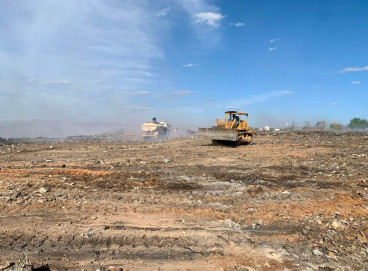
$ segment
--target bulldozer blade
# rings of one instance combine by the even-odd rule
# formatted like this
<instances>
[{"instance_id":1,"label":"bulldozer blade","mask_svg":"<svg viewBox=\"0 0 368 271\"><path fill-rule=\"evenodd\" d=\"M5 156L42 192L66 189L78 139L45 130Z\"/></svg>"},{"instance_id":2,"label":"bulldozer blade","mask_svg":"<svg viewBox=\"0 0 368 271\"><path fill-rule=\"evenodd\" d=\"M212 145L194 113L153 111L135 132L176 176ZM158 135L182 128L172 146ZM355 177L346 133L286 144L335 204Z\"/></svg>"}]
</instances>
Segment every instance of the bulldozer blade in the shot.
<instances>
[{"instance_id":1,"label":"bulldozer blade","mask_svg":"<svg viewBox=\"0 0 368 271\"><path fill-rule=\"evenodd\" d=\"M198 138L205 139L209 139L216 140L221 141L219 140L226 141L231 141L236 142L237 140L238 134L237 130L233 129L227 129L209 128L199 128L198 134Z\"/></svg>"}]
</instances>

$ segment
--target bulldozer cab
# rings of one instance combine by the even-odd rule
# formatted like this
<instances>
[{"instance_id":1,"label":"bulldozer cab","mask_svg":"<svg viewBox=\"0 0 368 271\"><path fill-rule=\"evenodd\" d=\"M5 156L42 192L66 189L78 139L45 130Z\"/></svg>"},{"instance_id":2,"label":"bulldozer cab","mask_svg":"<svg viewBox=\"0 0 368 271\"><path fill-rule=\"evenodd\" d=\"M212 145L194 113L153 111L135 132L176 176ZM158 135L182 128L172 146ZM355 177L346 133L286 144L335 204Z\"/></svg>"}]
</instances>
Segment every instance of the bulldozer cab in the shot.
<instances>
[{"instance_id":1,"label":"bulldozer cab","mask_svg":"<svg viewBox=\"0 0 368 271\"><path fill-rule=\"evenodd\" d=\"M236 129L240 130L247 129L248 127L248 113L246 112L230 111L226 111L228 112L225 112L224 120L220 119L222 118L217 119L216 124L219 128L220 127L227 129Z\"/></svg>"}]
</instances>

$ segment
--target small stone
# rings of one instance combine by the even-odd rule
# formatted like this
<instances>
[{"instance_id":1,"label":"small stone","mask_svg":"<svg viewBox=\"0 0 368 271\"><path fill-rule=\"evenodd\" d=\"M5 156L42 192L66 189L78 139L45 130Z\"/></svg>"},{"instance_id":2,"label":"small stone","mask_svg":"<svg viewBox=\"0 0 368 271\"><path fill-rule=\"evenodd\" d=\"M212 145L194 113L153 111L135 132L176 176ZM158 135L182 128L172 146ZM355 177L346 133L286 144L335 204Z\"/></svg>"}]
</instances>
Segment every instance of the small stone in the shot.
<instances>
[{"instance_id":1,"label":"small stone","mask_svg":"<svg viewBox=\"0 0 368 271\"><path fill-rule=\"evenodd\" d=\"M317 256L323 256L324 254L318 250L316 248L314 251L313 249L313 254Z\"/></svg>"},{"instance_id":2,"label":"small stone","mask_svg":"<svg viewBox=\"0 0 368 271\"><path fill-rule=\"evenodd\" d=\"M43 187L41 187L38 191L41 193L45 193L49 191L49 190Z\"/></svg>"},{"instance_id":3,"label":"small stone","mask_svg":"<svg viewBox=\"0 0 368 271\"><path fill-rule=\"evenodd\" d=\"M332 226L336 231L336 229L340 229L345 228L344 224L337 220L335 220L332 222Z\"/></svg>"},{"instance_id":4,"label":"small stone","mask_svg":"<svg viewBox=\"0 0 368 271\"><path fill-rule=\"evenodd\" d=\"M251 224L252 229L256 229L260 228L260 227L263 223L263 222L261 219L259 222L255 222Z\"/></svg>"},{"instance_id":5,"label":"small stone","mask_svg":"<svg viewBox=\"0 0 368 271\"><path fill-rule=\"evenodd\" d=\"M225 221L224 222L227 227L232 228L232 229L237 231L241 231L241 226L235 222L229 219L225 219Z\"/></svg>"},{"instance_id":6,"label":"small stone","mask_svg":"<svg viewBox=\"0 0 368 271\"><path fill-rule=\"evenodd\" d=\"M97 217L93 215L89 218L92 220L98 219L97 218Z\"/></svg>"}]
</instances>

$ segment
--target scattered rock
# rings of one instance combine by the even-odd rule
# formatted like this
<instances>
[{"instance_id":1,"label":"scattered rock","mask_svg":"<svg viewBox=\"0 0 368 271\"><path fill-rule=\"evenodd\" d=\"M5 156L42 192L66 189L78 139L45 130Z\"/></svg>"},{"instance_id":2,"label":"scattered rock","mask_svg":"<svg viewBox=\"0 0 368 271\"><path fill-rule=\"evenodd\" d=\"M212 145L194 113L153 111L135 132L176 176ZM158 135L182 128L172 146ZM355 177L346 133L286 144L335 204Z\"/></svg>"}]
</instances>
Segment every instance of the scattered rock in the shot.
<instances>
[{"instance_id":1,"label":"scattered rock","mask_svg":"<svg viewBox=\"0 0 368 271\"><path fill-rule=\"evenodd\" d=\"M260 228L260 227L263 223L263 222L261 219L260 221L252 223L251 225L252 229L256 229Z\"/></svg>"},{"instance_id":2,"label":"scattered rock","mask_svg":"<svg viewBox=\"0 0 368 271\"><path fill-rule=\"evenodd\" d=\"M122 271L125 270L121 267L117 267L111 266L107 268L107 271Z\"/></svg>"},{"instance_id":3,"label":"scattered rock","mask_svg":"<svg viewBox=\"0 0 368 271\"><path fill-rule=\"evenodd\" d=\"M332 226L335 230L340 229L346 228L345 227L345 225L341 222L337 220L335 220L332 222Z\"/></svg>"},{"instance_id":4,"label":"scattered rock","mask_svg":"<svg viewBox=\"0 0 368 271\"><path fill-rule=\"evenodd\" d=\"M35 269L32 264L28 259L22 259L24 260L19 260L16 262L7 262L3 265L0 266L0 270L7 271L24 271L43 270L50 270L48 266L43 266L41 267L42 269L37 268Z\"/></svg>"},{"instance_id":5,"label":"scattered rock","mask_svg":"<svg viewBox=\"0 0 368 271\"><path fill-rule=\"evenodd\" d=\"M49 190L43 187L41 187L38 191L38 192L43 193L49 192Z\"/></svg>"},{"instance_id":6,"label":"scattered rock","mask_svg":"<svg viewBox=\"0 0 368 271\"><path fill-rule=\"evenodd\" d=\"M315 249L314 251L313 249L313 254L317 256L323 256L324 254L317 249Z\"/></svg>"},{"instance_id":7,"label":"scattered rock","mask_svg":"<svg viewBox=\"0 0 368 271\"><path fill-rule=\"evenodd\" d=\"M235 222L229 219L225 219L225 221L224 222L226 226L236 231L241 231L241 226Z\"/></svg>"}]
</instances>

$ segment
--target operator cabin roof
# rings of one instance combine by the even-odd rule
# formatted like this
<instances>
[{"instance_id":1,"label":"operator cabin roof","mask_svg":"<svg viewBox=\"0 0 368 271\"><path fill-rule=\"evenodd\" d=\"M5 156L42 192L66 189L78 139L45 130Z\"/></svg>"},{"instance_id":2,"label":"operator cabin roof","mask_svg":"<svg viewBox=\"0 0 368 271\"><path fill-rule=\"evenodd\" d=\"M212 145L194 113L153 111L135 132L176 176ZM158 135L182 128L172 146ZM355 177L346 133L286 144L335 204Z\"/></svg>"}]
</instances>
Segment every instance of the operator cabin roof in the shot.
<instances>
[{"instance_id":1,"label":"operator cabin roof","mask_svg":"<svg viewBox=\"0 0 368 271\"><path fill-rule=\"evenodd\" d=\"M248 113L247 112L239 111L226 111L225 114L235 114L244 115L248 115Z\"/></svg>"}]
</instances>

